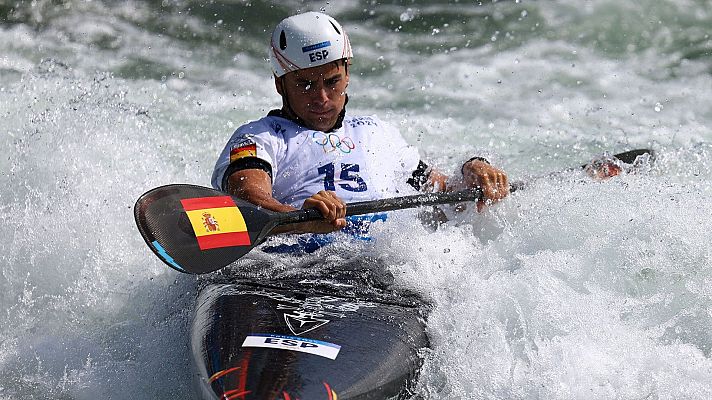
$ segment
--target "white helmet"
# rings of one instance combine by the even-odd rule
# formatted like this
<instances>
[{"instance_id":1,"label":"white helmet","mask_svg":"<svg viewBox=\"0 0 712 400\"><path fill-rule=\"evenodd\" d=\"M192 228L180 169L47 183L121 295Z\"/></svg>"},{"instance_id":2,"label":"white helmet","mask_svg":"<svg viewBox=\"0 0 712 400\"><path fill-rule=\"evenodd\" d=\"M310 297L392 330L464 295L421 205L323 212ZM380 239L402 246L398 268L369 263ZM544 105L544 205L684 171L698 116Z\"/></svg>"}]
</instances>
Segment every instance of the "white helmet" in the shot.
<instances>
[{"instance_id":1,"label":"white helmet","mask_svg":"<svg viewBox=\"0 0 712 400\"><path fill-rule=\"evenodd\" d=\"M286 18L277 25L273 33L269 52L271 64L274 73L278 78L289 72L322 65L342 59L348 59L352 57L352 51L348 37L339 23L334 19L326 14L315 12L307 12Z\"/></svg>"}]
</instances>

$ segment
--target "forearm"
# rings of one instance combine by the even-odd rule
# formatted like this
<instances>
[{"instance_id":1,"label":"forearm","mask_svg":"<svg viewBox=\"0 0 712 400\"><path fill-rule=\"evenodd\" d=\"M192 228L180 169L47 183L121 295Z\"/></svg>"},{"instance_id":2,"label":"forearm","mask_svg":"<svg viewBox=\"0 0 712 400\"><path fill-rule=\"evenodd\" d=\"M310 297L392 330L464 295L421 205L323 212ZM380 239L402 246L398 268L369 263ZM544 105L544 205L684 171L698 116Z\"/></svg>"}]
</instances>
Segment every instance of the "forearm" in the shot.
<instances>
[{"instance_id":1,"label":"forearm","mask_svg":"<svg viewBox=\"0 0 712 400\"><path fill-rule=\"evenodd\" d=\"M272 195L259 188L248 188L243 186L236 190L231 190L231 194L265 209L277 212L288 212L297 210L297 209L289 205L277 201ZM309 226L305 223L279 225L272 232L272 234L289 233L303 233L309 231Z\"/></svg>"},{"instance_id":2,"label":"forearm","mask_svg":"<svg viewBox=\"0 0 712 400\"><path fill-rule=\"evenodd\" d=\"M282 212L287 212L296 210L296 208L278 201L273 197L271 192L268 192L262 188L255 185L242 185L236 187L230 184L229 193L239 198L263 208L271 211Z\"/></svg>"},{"instance_id":3,"label":"forearm","mask_svg":"<svg viewBox=\"0 0 712 400\"><path fill-rule=\"evenodd\" d=\"M229 193L244 200L268 210L278 212L289 212L297 210L295 207L280 202L272 196L270 178L262 171L246 170L236 172L230 176L227 189ZM307 222L277 226L271 234L288 233L319 233L330 232L336 229L328 222L320 221ZM309 207L313 207L320 208L321 202L315 199L316 194L308 199ZM328 213L328 208L319 211ZM337 226L340 227L346 222L342 222Z\"/></svg>"},{"instance_id":4,"label":"forearm","mask_svg":"<svg viewBox=\"0 0 712 400\"><path fill-rule=\"evenodd\" d=\"M281 212L288 212L298 210L290 205L281 203L272 196L270 180L268 175L262 171L248 170L236 172L229 177L227 188L228 193L270 211ZM286 233L290 232L297 233L306 231L307 227L302 224L281 225L274 229L272 233Z\"/></svg>"}]
</instances>

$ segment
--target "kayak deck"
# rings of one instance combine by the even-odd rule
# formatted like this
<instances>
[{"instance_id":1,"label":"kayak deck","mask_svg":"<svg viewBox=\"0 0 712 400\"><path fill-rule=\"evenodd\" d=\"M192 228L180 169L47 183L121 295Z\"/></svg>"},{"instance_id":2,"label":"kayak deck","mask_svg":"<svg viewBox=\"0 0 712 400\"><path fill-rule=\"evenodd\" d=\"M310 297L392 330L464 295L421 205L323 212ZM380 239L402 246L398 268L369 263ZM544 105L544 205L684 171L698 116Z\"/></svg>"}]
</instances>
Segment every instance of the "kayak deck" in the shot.
<instances>
[{"instance_id":1,"label":"kayak deck","mask_svg":"<svg viewBox=\"0 0 712 400\"><path fill-rule=\"evenodd\" d=\"M414 383L421 363L420 350L428 346L422 304L377 301L335 295L314 290L314 281L303 280L266 285L246 282L207 285L199 295L192 332L191 345L197 373L197 387L203 399L233 399L316 400L405 398ZM338 292L339 284L331 286Z\"/></svg>"}]
</instances>

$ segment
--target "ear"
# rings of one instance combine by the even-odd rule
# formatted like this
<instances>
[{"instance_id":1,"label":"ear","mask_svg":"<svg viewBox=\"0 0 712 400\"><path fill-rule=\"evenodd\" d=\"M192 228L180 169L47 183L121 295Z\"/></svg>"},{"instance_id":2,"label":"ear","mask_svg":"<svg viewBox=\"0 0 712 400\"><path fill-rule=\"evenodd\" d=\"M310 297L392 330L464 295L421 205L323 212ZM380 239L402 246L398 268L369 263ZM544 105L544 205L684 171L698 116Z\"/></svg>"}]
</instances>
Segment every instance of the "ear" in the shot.
<instances>
[{"instance_id":1,"label":"ear","mask_svg":"<svg viewBox=\"0 0 712 400\"><path fill-rule=\"evenodd\" d=\"M274 76L275 86L276 90L280 96L284 96L284 90L282 84L282 79L276 76L276 75Z\"/></svg>"},{"instance_id":2,"label":"ear","mask_svg":"<svg viewBox=\"0 0 712 400\"><path fill-rule=\"evenodd\" d=\"M344 62L346 87L348 87L350 74L349 71L351 63L351 61L352 60L348 59Z\"/></svg>"}]
</instances>

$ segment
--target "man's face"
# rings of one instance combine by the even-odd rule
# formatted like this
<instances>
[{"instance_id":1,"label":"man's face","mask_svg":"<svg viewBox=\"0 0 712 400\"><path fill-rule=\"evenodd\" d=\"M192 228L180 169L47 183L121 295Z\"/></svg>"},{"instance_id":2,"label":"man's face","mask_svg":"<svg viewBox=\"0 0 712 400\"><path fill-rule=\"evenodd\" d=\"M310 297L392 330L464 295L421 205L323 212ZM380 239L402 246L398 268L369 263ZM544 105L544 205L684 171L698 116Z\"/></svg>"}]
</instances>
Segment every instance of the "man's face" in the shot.
<instances>
[{"instance_id":1,"label":"man's face","mask_svg":"<svg viewBox=\"0 0 712 400\"><path fill-rule=\"evenodd\" d=\"M331 129L335 124L345 104L346 90L349 80L347 69L342 62L336 62L292 72L285 75L283 80L276 79L277 90L282 96L286 95L290 105L295 114L305 122L308 128L323 131Z\"/></svg>"}]
</instances>

